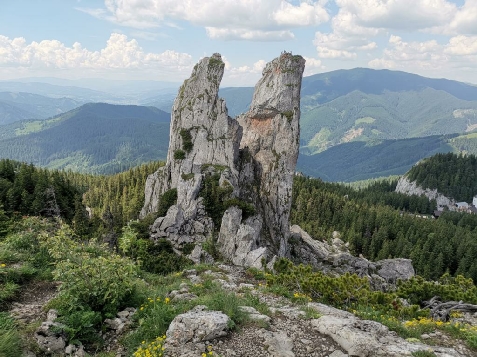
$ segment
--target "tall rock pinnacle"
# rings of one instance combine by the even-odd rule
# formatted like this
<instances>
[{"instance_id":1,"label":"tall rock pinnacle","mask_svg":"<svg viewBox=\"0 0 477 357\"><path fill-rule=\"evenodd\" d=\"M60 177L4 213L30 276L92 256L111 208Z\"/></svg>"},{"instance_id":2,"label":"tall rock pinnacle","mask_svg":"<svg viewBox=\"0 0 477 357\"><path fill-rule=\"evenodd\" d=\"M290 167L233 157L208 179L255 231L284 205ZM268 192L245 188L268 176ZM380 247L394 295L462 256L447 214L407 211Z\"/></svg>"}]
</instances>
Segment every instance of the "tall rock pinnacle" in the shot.
<instances>
[{"instance_id":1,"label":"tall rock pinnacle","mask_svg":"<svg viewBox=\"0 0 477 357\"><path fill-rule=\"evenodd\" d=\"M259 195L255 195L255 203L263 217L263 228L262 235L268 238L268 243L275 247L275 252L280 256L287 256L287 243L289 235L289 220L291 205L293 178L299 151L299 142L300 94L302 77L306 61L300 56L294 56L289 53L283 53L280 57L267 64L263 71L262 77L255 87L255 91L249 112L240 116L238 120L243 129L243 135L240 146L242 150L248 151L254 162L254 168L253 177L245 177L248 172L244 171L240 182L253 180L260 183L258 189ZM242 195L250 195L245 186Z\"/></svg>"},{"instance_id":2,"label":"tall rock pinnacle","mask_svg":"<svg viewBox=\"0 0 477 357\"><path fill-rule=\"evenodd\" d=\"M166 216L157 218L151 229L151 238L168 238L179 251L186 244L196 245L191 255L196 261L205 254L201 249L201 244L207 239L217 240L218 247L224 258L238 265L261 267L264 259L269 259L272 255L287 256L287 247L293 178L298 154L301 80L305 62L303 58L285 52L278 58L267 64L257 85L249 112L240 116L236 120L229 117L225 102L217 96L224 69L224 64L219 54L204 58L195 66L191 76L181 87L172 109L169 150L166 165L148 178L145 193L145 202L140 217L156 212L165 193L172 189L177 189L177 203L168 209Z\"/></svg>"}]
</instances>

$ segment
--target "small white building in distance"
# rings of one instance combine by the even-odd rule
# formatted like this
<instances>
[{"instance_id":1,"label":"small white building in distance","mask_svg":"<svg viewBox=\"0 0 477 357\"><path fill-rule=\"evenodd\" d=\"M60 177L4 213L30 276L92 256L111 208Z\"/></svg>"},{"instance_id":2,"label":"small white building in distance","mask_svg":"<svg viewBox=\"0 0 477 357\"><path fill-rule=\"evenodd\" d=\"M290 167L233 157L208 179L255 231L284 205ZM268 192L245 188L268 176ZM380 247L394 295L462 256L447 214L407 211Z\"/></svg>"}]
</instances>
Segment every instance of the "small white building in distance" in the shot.
<instances>
[{"instance_id":1,"label":"small white building in distance","mask_svg":"<svg viewBox=\"0 0 477 357\"><path fill-rule=\"evenodd\" d=\"M472 206L477 207L477 196L475 196L473 197Z\"/></svg>"}]
</instances>

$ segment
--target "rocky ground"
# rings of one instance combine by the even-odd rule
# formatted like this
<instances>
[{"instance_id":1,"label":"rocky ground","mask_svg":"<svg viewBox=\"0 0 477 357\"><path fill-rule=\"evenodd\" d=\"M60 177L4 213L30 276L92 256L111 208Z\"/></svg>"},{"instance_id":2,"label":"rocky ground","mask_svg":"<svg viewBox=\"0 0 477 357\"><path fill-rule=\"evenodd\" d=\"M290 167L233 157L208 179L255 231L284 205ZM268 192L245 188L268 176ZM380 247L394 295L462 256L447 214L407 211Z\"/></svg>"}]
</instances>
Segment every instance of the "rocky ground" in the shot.
<instances>
[{"instance_id":1,"label":"rocky ground","mask_svg":"<svg viewBox=\"0 0 477 357\"><path fill-rule=\"evenodd\" d=\"M166 346L166 356L175 357L200 357L204 351L212 350L215 356L230 357L306 357L380 356L410 356L412 352L425 350L434 352L436 356L445 357L475 356L476 353L468 349L463 342L454 339L440 331L421 337L426 343L406 341L379 323L360 319L350 313L317 303L298 305L285 298L269 293L242 268L225 265L218 265L219 271L207 271L200 274L194 269L186 271L184 275L188 280L181 285L181 290L170 293L171 299L192 299L196 297L187 290L190 285L199 283L206 277L212 278L225 289L240 295L251 293L268 306L269 311L265 316L251 307L242 307L250 316L250 322L231 331L227 327L228 317L220 312L211 312L205 307L197 307L188 313L190 318L180 315L172 322L167 333ZM11 306L10 313L24 325L38 325L47 318L44 306L54 295L58 286L53 283L36 283L27 287L21 300ZM122 311L115 320L108 321L109 331L105 350L110 352L112 356L121 357L126 355L119 342L121 338L133 325L121 323ZM86 355L83 350L76 350L65 345L66 352L54 352L53 356L65 355L81 357ZM29 357L35 356L34 352L29 351L24 354ZM44 323L51 324L53 320Z\"/></svg>"},{"instance_id":2,"label":"rocky ground","mask_svg":"<svg viewBox=\"0 0 477 357\"><path fill-rule=\"evenodd\" d=\"M252 314L252 319L260 321L243 327L224 336L204 342L189 342L173 348L173 338L169 331L174 328L172 324L168 332L169 356L199 356L208 346L212 346L213 351L222 357L235 356L247 357L258 356L290 357L309 356L410 356L413 351L433 351L436 356L476 356L475 352L471 351L461 342L455 340L439 331L432 338L425 336L433 346L417 342L409 342L401 338L381 324L372 321L362 320L347 312L317 303L310 303L306 306L299 306L282 297L267 293L250 279L242 268L221 265L220 267L225 273L207 272L214 275L217 281L226 289L242 294L248 290L269 306L270 313L268 317L262 315ZM201 279L190 270L189 277L194 284ZM189 326L181 326L182 331L187 330Z\"/></svg>"}]
</instances>

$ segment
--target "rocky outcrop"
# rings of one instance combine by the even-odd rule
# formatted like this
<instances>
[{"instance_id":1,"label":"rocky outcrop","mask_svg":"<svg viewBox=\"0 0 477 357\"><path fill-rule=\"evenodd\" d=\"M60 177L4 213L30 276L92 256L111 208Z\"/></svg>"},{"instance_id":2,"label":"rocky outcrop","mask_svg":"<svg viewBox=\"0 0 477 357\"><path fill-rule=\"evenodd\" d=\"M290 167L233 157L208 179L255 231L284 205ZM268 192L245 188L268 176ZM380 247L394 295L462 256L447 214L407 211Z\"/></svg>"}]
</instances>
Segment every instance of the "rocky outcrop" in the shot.
<instances>
[{"instance_id":1,"label":"rocky outcrop","mask_svg":"<svg viewBox=\"0 0 477 357\"><path fill-rule=\"evenodd\" d=\"M278 58L267 64L263 71L262 77L256 86L249 112L238 117L238 121L243 128L243 136L239 147L243 150L243 168L240 172L240 181L242 185L241 197L251 197L263 220L262 236L271 250L280 257L288 255L289 219L291 203L293 178L299 151L300 90L305 61L301 56L293 56L289 54L284 54ZM248 165L252 165L253 170L249 169Z\"/></svg>"},{"instance_id":2,"label":"rocky outcrop","mask_svg":"<svg viewBox=\"0 0 477 357\"><path fill-rule=\"evenodd\" d=\"M331 245L326 242L319 241L314 239L297 225L293 225L290 229L291 233L292 251L292 259L297 263L302 263L309 264L320 271L337 274L354 273L362 277L368 277L374 288L381 290L385 290L390 286L394 286L397 280L407 280L414 276L415 272L410 259L405 259L401 258L380 260L376 262L372 262L362 257L356 257L350 254L346 245L338 238L334 238Z\"/></svg>"},{"instance_id":3,"label":"rocky outcrop","mask_svg":"<svg viewBox=\"0 0 477 357\"><path fill-rule=\"evenodd\" d=\"M40 326L35 330L34 337L38 345L39 349L49 355L54 354L52 355L62 354L66 346L66 339L63 333L65 326L54 321L57 319L58 314L56 310L51 309L48 313L46 321L42 322Z\"/></svg>"},{"instance_id":4,"label":"rocky outcrop","mask_svg":"<svg viewBox=\"0 0 477 357\"><path fill-rule=\"evenodd\" d=\"M402 176L398 181L395 191L401 193L408 195L415 195L419 196L424 195L430 200L435 199L437 203L438 207L455 207L456 201L441 194L435 189L423 188L418 186L416 182L411 182L406 176Z\"/></svg>"},{"instance_id":5,"label":"rocky outcrop","mask_svg":"<svg viewBox=\"0 0 477 357\"><path fill-rule=\"evenodd\" d=\"M250 111L234 119L230 118L224 101L217 96L225 65L219 54L204 58L195 66L191 76L181 87L172 109L170 139L166 165L147 178L145 193L145 204L141 212L140 218L157 211L166 192L177 188L177 201L164 216L157 218L151 229L151 238L167 238L179 251L187 244L199 245L218 232L218 246L223 257L237 265L261 267L264 260L274 255L288 256L289 220L293 177L298 155L301 82L305 61L301 56L294 56L288 52L283 54L266 65L262 78L257 84ZM217 218L217 212L211 213L207 201L220 194L220 203L215 204L212 210L219 210L222 205L224 209ZM191 258L195 261L202 261L210 258L199 248L194 248Z\"/></svg>"},{"instance_id":6,"label":"rocky outcrop","mask_svg":"<svg viewBox=\"0 0 477 357\"><path fill-rule=\"evenodd\" d=\"M395 332L391 331L385 326L378 322L367 320L362 320L350 313L317 303L311 303L307 305L321 314L321 317L312 321L312 325L320 332L331 337L347 352L349 356L369 357L380 356L392 357L411 356L412 352L423 351L428 351L433 353L437 356L446 357L457 357L462 355L452 348L438 347L431 347L422 343L411 343L398 336Z\"/></svg>"}]
</instances>

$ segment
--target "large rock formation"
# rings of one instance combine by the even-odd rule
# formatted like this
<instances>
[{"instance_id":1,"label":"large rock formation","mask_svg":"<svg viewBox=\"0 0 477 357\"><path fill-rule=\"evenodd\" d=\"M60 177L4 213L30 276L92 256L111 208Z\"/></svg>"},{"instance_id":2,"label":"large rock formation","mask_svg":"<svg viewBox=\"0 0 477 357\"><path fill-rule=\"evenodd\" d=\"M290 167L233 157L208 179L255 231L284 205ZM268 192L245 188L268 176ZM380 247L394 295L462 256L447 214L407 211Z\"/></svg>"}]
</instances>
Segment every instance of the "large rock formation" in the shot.
<instances>
[{"instance_id":1,"label":"large rock formation","mask_svg":"<svg viewBox=\"0 0 477 357\"><path fill-rule=\"evenodd\" d=\"M415 195L419 196L424 195L430 200L435 199L439 208L446 207L454 208L456 201L443 195L436 190L438 189L421 188L415 181L411 182L406 176L402 176L398 181L395 191L401 193L408 195Z\"/></svg>"},{"instance_id":2,"label":"large rock formation","mask_svg":"<svg viewBox=\"0 0 477 357\"><path fill-rule=\"evenodd\" d=\"M280 57L267 64L256 87L250 111L236 120L229 117L225 103L218 95L219 85L223 75L224 64L219 54L204 58L195 66L190 78L184 82L174 103L171 120L170 142L166 165L148 178L145 193L145 204L141 212L141 217L157 211L166 192L177 188L177 203L169 208L166 215L155 220L152 229L152 238L168 238L177 249L182 249L186 243L199 244L220 231L218 238L219 248L224 258L238 265L261 267L263 259L273 254L283 256L288 255L289 219L293 177L298 154L301 80L305 62L304 58L283 52ZM198 250L194 248L194 257L198 257Z\"/></svg>"},{"instance_id":3,"label":"large rock formation","mask_svg":"<svg viewBox=\"0 0 477 357\"><path fill-rule=\"evenodd\" d=\"M358 257L351 255L346 245L338 238L334 238L332 244L314 239L306 232L297 225L293 225L290 230L291 234L291 259L296 263L302 263L309 264L316 269L327 273L340 275L347 273L356 274L362 277L367 277L370 281L373 288L377 290L383 290L394 289L398 280L407 280L414 276L415 272L410 259L397 258L393 259L386 259L374 262L369 261L363 257Z\"/></svg>"},{"instance_id":4,"label":"large rock formation","mask_svg":"<svg viewBox=\"0 0 477 357\"><path fill-rule=\"evenodd\" d=\"M243 128L243 135L240 146L244 153L251 160L242 162L244 166L240 172L241 192L242 198L251 197L263 220L262 234L273 251L278 251L278 256L286 256L288 251L287 244L289 236L289 219L291 204L293 177L299 152L299 138L300 98L301 81L305 62L301 56L283 55L267 64L263 71L263 75L256 87L249 112L238 117L238 121Z\"/></svg>"}]
</instances>

